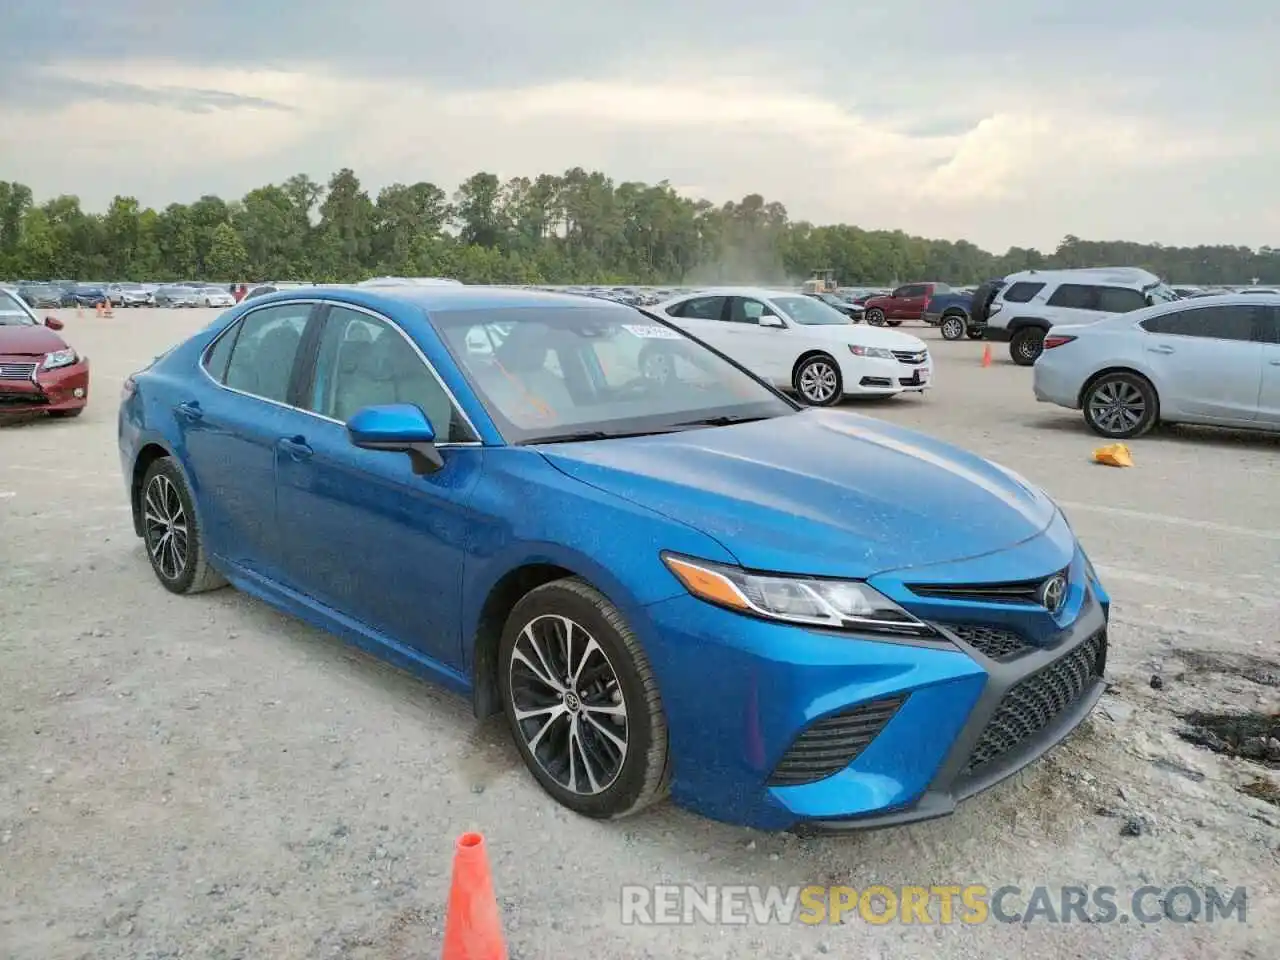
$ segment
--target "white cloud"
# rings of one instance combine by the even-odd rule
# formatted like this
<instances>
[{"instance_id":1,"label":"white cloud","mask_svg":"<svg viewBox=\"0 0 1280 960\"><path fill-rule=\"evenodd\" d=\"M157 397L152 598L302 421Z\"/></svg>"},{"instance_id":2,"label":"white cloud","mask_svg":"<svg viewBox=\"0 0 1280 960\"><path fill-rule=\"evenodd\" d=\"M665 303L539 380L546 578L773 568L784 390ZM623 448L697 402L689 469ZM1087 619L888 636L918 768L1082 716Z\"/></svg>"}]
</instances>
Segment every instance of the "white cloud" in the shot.
<instances>
[{"instance_id":1,"label":"white cloud","mask_svg":"<svg viewBox=\"0 0 1280 960\"><path fill-rule=\"evenodd\" d=\"M0 124L28 144L8 173L30 184L38 195L79 191L91 206L103 207L114 192L130 193L155 206L215 191L229 197L303 169L320 178L339 166L351 166L373 190L386 182L430 179L449 189L479 168L514 177L587 166L623 179L695 184L715 203L756 191L785 204L794 217L970 239L998 250L1013 244L1052 247L1066 231L1101 237L1132 237L1132 223L1112 197L1126 183L1146 199L1155 183L1173 189L1182 170L1231 168L1234 159L1274 147L1252 133L1187 130L1153 116L1136 117L1093 107L1095 92L1074 88L1052 97L1022 88L965 133L908 134L909 104L896 113L868 112L789 84L777 68L748 77L706 66L694 72L651 63L640 78L621 76L556 81L520 88L446 92L421 81L340 78L321 63L262 71L155 60L119 60L108 63L65 62L48 68L54 75L78 82L226 93L289 105L291 111L251 106L186 113L172 105L87 99L40 114L0 103ZM1269 210L1262 202L1254 235L1196 235L1171 219L1165 226L1165 242L1266 242L1280 232L1274 184ZM964 100L975 111L991 98L972 86Z\"/></svg>"}]
</instances>

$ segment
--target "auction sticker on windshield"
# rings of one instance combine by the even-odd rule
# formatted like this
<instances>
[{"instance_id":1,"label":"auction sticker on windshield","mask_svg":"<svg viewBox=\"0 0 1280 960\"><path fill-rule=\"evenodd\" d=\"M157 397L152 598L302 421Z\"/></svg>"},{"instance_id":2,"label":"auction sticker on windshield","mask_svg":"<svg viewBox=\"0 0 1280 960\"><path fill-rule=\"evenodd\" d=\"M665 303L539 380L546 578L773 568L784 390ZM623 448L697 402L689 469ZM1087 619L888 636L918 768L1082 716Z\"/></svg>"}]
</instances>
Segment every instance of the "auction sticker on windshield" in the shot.
<instances>
[{"instance_id":1,"label":"auction sticker on windshield","mask_svg":"<svg viewBox=\"0 0 1280 960\"><path fill-rule=\"evenodd\" d=\"M666 339L679 340L684 339L679 333L669 328L658 325L639 325L623 324L623 328L637 337L649 339Z\"/></svg>"}]
</instances>

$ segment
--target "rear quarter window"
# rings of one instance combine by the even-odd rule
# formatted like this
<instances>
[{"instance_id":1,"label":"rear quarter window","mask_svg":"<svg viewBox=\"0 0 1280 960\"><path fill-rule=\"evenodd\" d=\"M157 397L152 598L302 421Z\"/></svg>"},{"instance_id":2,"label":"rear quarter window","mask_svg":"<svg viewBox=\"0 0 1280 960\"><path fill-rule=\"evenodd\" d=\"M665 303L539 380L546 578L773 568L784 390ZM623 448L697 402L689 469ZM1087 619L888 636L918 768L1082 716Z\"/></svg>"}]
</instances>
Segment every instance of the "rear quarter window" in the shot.
<instances>
[{"instance_id":1,"label":"rear quarter window","mask_svg":"<svg viewBox=\"0 0 1280 960\"><path fill-rule=\"evenodd\" d=\"M1044 282L1019 281L1014 283L1008 287L1004 294L1003 300L1012 303L1028 303L1045 287Z\"/></svg>"}]
</instances>

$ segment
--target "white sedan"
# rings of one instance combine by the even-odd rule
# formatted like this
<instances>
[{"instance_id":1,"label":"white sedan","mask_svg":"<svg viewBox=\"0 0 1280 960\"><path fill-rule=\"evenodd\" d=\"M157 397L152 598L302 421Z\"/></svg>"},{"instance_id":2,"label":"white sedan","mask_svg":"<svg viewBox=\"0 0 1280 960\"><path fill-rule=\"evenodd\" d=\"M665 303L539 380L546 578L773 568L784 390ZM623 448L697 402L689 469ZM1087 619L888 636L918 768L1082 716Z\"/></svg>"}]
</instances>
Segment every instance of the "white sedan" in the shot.
<instances>
[{"instance_id":1,"label":"white sedan","mask_svg":"<svg viewBox=\"0 0 1280 960\"><path fill-rule=\"evenodd\" d=\"M1194 298L1162 303L1133 312L1110 316L1090 324L1054 326L1046 333L1043 352L1034 365L1034 393L1038 400L1082 411L1087 425L1096 433L1113 440L1140 436L1159 422L1199 424L1280 432L1280 308L1275 295L1251 293Z\"/></svg>"},{"instance_id":2,"label":"white sedan","mask_svg":"<svg viewBox=\"0 0 1280 960\"><path fill-rule=\"evenodd\" d=\"M687 294L649 308L781 389L794 390L807 405L832 406L846 396L890 396L909 391L921 392L932 384L933 364L925 342L909 334L851 323L848 317L819 300L792 292L740 287L708 290Z\"/></svg>"},{"instance_id":3,"label":"white sedan","mask_svg":"<svg viewBox=\"0 0 1280 960\"><path fill-rule=\"evenodd\" d=\"M196 298L197 302L206 307L230 307L235 305L236 301L229 291L218 287L206 286L197 291Z\"/></svg>"}]
</instances>

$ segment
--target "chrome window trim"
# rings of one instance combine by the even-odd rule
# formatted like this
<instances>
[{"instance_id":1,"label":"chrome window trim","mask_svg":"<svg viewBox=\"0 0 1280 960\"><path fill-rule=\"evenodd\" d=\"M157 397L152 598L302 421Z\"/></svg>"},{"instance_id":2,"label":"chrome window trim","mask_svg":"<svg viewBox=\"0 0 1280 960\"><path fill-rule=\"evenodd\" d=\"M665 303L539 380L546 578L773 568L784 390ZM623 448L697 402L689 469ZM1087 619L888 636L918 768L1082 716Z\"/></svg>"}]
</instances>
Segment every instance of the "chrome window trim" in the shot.
<instances>
[{"instance_id":1,"label":"chrome window trim","mask_svg":"<svg viewBox=\"0 0 1280 960\"><path fill-rule=\"evenodd\" d=\"M467 426L476 438L481 436L470 417L458 402L456 397L412 338L392 320L368 308L336 300L313 298L291 298L257 305L245 311L223 330L202 350L197 366L212 384L224 391L308 415L322 421L346 427L346 423L318 412L229 387L214 378L205 366L205 357L211 353L218 342L252 314L262 310L294 305L308 305L311 311L318 305L339 306L361 313L386 323L405 340L444 391L454 408L462 417ZM458 447L479 447L485 445L481 439L470 441L448 441L435 444L437 449L446 449Z\"/></svg>"}]
</instances>

